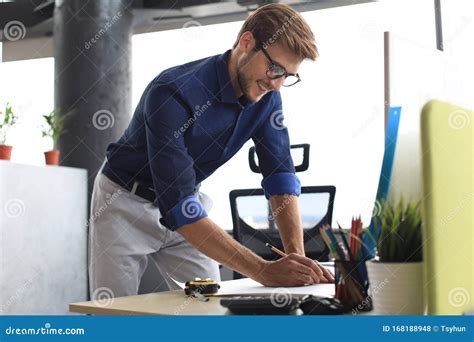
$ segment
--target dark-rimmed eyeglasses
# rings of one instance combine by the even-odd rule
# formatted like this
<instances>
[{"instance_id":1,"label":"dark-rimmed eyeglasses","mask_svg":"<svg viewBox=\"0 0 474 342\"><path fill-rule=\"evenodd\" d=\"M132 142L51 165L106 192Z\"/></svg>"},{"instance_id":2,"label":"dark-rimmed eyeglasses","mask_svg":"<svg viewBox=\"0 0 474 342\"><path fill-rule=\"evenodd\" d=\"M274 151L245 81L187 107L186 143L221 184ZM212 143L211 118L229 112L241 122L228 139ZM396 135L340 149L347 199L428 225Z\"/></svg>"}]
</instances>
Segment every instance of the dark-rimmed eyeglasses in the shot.
<instances>
[{"instance_id":1,"label":"dark-rimmed eyeglasses","mask_svg":"<svg viewBox=\"0 0 474 342\"><path fill-rule=\"evenodd\" d=\"M294 74L288 73L286 69L282 66L275 63L265 49L266 48L261 48L261 50L270 63L270 67L266 72L267 77L272 80L278 79L282 77L285 77L283 84L284 87L288 87L292 86L301 81L301 79L298 73Z\"/></svg>"}]
</instances>

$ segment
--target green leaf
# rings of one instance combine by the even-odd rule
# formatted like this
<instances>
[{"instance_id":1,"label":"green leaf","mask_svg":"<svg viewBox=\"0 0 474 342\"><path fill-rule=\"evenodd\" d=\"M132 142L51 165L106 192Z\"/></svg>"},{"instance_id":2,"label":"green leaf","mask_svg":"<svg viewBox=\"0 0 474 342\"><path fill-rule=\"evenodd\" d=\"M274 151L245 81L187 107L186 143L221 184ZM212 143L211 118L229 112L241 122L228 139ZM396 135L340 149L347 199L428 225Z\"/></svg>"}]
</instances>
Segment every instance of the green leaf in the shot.
<instances>
[{"instance_id":1,"label":"green leaf","mask_svg":"<svg viewBox=\"0 0 474 342\"><path fill-rule=\"evenodd\" d=\"M422 221L419 203L406 202L403 197L395 204L385 202L381 203L381 210L379 215L374 218L374 223L379 229L380 233L377 239L377 249L379 257L382 262L402 262L421 261L422 257Z\"/></svg>"}]
</instances>

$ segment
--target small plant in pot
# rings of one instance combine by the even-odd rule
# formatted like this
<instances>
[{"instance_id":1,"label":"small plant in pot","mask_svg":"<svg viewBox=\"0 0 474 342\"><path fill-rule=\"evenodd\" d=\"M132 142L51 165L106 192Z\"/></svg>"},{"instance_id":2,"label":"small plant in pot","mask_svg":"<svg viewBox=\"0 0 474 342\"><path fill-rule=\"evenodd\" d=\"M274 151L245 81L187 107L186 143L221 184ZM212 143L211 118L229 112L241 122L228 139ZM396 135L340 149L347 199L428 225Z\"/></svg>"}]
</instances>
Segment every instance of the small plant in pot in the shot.
<instances>
[{"instance_id":1,"label":"small plant in pot","mask_svg":"<svg viewBox=\"0 0 474 342\"><path fill-rule=\"evenodd\" d=\"M374 239L377 247L377 257L367 263L371 291L374 307L374 312L378 314L395 315L424 315L423 289L422 242L422 217L419 203L405 202L402 197L395 205L388 202L381 203L380 214L373 219L373 223L379 233Z\"/></svg>"},{"instance_id":2,"label":"small plant in pot","mask_svg":"<svg viewBox=\"0 0 474 342\"><path fill-rule=\"evenodd\" d=\"M11 156L12 146L6 144L6 139L8 130L17 122L17 118L14 114L11 106L7 102L6 107L4 112L0 110L0 160L10 160Z\"/></svg>"},{"instance_id":3,"label":"small plant in pot","mask_svg":"<svg viewBox=\"0 0 474 342\"><path fill-rule=\"evenodd\" d=\"M63 128L64 121L68 114L59 117L59 109L56 109L47 115L42 115L46 123L42 130L42 136L51 138L53 142L53 149L49 151L44 152L46 165L59 165L60 154L59 150L55 148L57 145L57 141L60 135L64 133Z\"/></svg>"}]
</instances>

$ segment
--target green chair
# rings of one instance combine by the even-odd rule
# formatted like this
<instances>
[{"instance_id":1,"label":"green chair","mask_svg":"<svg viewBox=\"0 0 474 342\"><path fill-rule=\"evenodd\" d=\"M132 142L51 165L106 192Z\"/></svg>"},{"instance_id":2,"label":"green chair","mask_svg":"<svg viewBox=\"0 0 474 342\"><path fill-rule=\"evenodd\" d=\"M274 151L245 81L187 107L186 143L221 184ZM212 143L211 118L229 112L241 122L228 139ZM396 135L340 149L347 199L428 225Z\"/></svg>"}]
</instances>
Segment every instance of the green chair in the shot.
<instances>
[{"instance_id":1,"label":"green chair","mask_svg":"<svg viewBox=\"0 0 474 342\"><path fill-rule=\"evenodd\" d=\"M423 185L424 246L424 280L429 315L445 315L462 314L474 307L474 234L473 217L474 213L473 166L473 111L450 104L434 100L427 103L423 108L421 118L422 165Z\"/></svg>"}]
</instances>

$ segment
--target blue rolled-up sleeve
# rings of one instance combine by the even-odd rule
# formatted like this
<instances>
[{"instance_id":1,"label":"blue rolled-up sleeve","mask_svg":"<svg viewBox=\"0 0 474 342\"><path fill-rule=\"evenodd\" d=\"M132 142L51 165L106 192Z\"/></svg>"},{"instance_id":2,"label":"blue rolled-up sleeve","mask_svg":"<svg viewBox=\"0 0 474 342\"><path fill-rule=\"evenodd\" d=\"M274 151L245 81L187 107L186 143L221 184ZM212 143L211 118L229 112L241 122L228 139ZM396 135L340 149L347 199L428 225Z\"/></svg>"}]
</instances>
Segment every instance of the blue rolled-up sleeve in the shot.
<instances>
[{"instance_id":1,"label":"blue rolled-up sleeve","mask_svg":"<svg viewBox=\"0 0 474 342\"><path fill-rule=\"evenodd\" d=\"M170 211L168 215L168 220L172 220L174 224L174 227L178 228L182 226L196 221L207 216L206 212L198 198L194 195L190 195L180 200Z\"/></svg>"},{"instance_id":2,"label":"blue rolled-up sleeve","mask_svg":"<svg viewBox=\"0 0 474 342\"><path fill-rule=\"evenodd\" d=\"M267 199L274 195L294 195L299 196L301 191L301 185L299 180L295 173L294 165L290 151L290 144L288 130L284 123L281 98L279 93L275 93L273 97L274 105L270 113L252 137L255 147L259 162L259 167L263 176L262 185Z\"/></svg>"},{"instance_id":3,"label":"blue rolled-up sleeve","mask_svg":"<svg viewBox=\"0 0 474 342\"><path fill-rule=\"evenodd\" d=\"M170 230L175 230L186 224L192 223L207 216L202 204L195 195L196 177L194 166L194 161L188 153L184 137L185 130L189 127L189 114L185 109L185 105L179 96L178 92L167 86L154 85L148 89L148 93L144 99L144 103L147 149L151 173L156 197L155 204L159 209L162 216L160 222Z\"/></svg>"},{"instance_id":4,"label":"blue rolled-up sleeve","mask_svg":"<svg viewBox=\"0 0 474 342\"><path fill-rule=\"evenodd\" d=\"M294 173L287 172L285 173L276 173L264 178L261 183L264 190L265 195L267 199L274 195L286 195L284 194L299 196L301 187L300 181Z\"/></svg>"}]
</instances>

